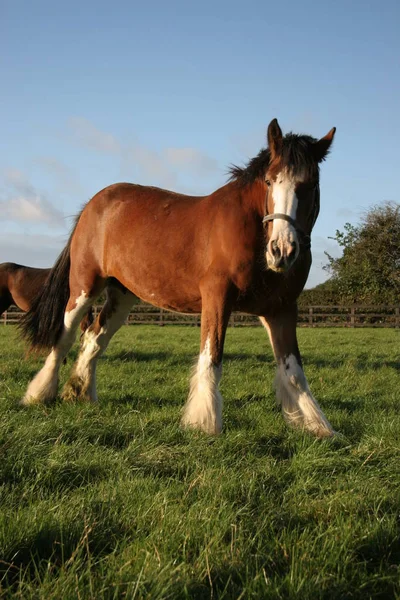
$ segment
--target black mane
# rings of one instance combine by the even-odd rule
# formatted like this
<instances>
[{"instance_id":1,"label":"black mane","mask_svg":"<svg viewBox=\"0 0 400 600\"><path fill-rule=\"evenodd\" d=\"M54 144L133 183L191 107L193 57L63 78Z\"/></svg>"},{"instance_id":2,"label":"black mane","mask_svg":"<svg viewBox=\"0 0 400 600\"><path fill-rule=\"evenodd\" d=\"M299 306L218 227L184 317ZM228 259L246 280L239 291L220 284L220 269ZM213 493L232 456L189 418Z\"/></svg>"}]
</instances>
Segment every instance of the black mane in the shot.
<instances>
[{"instance_id":1,"label":"black mane","mask_svg":"<svg viewBox=\"0 0 400 600\"><path fill-rule=\"evenodd\" d=\"M312 145L318 140L310 136L290 133L282 137L282 146L280 155L282 167L287 167L294 174L305 170L312 176L318 172L318 163L312 151ZM240 167L236 165L232 165L229 169L230 181L236 180L243 184L250 184L261 178L263 178L270 162L270 151L267 147L259 152L257 156L251 159L246 166Z\"/></svg>"}]
</instances>

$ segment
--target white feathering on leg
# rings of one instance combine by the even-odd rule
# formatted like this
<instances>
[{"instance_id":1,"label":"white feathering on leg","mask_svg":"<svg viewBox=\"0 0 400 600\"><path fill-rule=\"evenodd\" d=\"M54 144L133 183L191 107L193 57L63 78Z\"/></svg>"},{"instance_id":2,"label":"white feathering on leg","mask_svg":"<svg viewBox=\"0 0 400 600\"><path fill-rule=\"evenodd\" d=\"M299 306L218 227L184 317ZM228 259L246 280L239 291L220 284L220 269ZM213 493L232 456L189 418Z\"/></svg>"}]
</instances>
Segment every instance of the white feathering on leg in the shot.
<instances>
[{"instance_id":1,"label":"white feathering on leg","mask_svg":"<svg viewBox=\"0 0 400 600\"><path fill-rule=\"evenodd\" d=\"M210 340L208 337L204 348L200 355L191 380L190 391L189 396L184 411L181 425L200 429L209 434L217 434L221 432L222 428L222 412L223 400L218 388L222 372L222 365L215 366L212 362L210 344Z\"/></svg>"},{"instance_id":2,"label":"white feathering on leg","mask_svg":"<svg viewBox=\"0 0 400 600\"><path fill-rule=\"evenodd\" d=\"M95 328L88 328L83 335L79 356L73 369L70 378L64 387L62 395L63 399L69 401L74 401L79 399L91 402L97 402L96 382L96 372L97 360L105 351L112 337L124 323L133 303L134 297L130 292L122 292L115 289L109 289L106 293L107 298L103 310L106 316L104 325L96 332Z\"/></svg>"},{"instance_id":3,"label":"white feathering on leg","mask_svg":"<svg viewBox=\"0 0 400 600\"><path fill-rule=\"evenodd\" d=\"M304 373L295 356L291 354L278 364L275 385L277 400L282 405L282 412L286 422L291 426L296 427L303 428L319 437L328 437L334 435L334 431L329 423L310 390Z\"/></svg>"},{"instance_id":4,"label":"white feathering on leg","mask_svg":"<svg viewBox=\"0 0 400 600\"><path fill-rule=\"evenodd\" d=\"M77 327L85 311L92 301L83 290L80 295L76 300L76 305L71 311L65 312L64 319L64 329L59 341L49 354L42 368L30 383L21 404L26 406L29 405L49 402L55 399L57 395L58 385L58 373L63 360L68 352L74 341Z\"/></svg>"}]
</instances>

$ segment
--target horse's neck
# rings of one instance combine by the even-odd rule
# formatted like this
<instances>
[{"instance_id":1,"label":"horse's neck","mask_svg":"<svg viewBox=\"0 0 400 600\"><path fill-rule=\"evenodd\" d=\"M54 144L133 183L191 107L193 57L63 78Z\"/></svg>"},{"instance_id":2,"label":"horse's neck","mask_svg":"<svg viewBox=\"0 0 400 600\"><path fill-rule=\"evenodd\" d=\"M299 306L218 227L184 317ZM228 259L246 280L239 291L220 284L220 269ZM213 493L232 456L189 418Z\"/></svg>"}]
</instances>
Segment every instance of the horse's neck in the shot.
<instances>
[{"instance_id":1,"label":"horse's neck","mask_svg":"<svg viewBox=\"0 0 400 600\"><path fill-rule=\"evenodd\" d=\"M232 207L236 205L242 207L244 211L258 214L261 219L264 215L265 205L265 188L262 182L258 181L248 184L242 184L238 181L234 180L224 185L209 196L209 198L216 202L223 202L232 205Z\"/></svg>"}]
</instances>

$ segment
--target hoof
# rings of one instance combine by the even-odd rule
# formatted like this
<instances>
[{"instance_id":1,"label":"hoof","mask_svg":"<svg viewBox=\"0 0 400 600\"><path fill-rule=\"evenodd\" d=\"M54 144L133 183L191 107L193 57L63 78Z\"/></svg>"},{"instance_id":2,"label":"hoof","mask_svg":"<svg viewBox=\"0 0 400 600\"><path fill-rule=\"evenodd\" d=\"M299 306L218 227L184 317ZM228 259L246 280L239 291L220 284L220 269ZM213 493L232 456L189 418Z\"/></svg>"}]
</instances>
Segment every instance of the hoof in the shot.
<instances>
[{"instance_id":1,"label":"hoof","mask_svg":"<svg viewBox=\"0 0 400 600\"><path fill-rule=\"evenodd\" d=\"M23 407L34 406L44 405L48 406L52 404L54 404L56 399L52 397L47 398L43 398L26 394L21 400L20 399L19 405Z\"/></svg>"},{"instance_id":2,"label":"hoof","mask_svg":"<svg viewBox=\"0 0 400 600\"><path fill-rule=\"evenodd\" d=\"M40 405L51 405L55 403L57 396L58 380L50 386L38 386L35 382L35 380L33 380L28 387L24 396L20 402L20 405L25 407L29 406Z\"/></svg>"},{"instance_id":3,"label":"hoof","mask_svg":"<svg viewBox=\"0 0 400 600\"><path fill-rule=\"evenodd\" d=\"M286 414L284 414L285 421L290 428L298 430L313 436L319 439L330 438L334 437L338 435L333 429L328 422L324 423L307 423L301 420L288 419Z\"/></svg>"},{"instance_id":4,"label":"hoof","mask_svg":"<svg viewBox=\"0 0 400 600\"><path fill-rule=\"evenodd\" d=\"M87 386L83 380L78 376L73 376L65 385L62 392L61 397L64 402L74 403L75 402L96 402L96 399L92 398L89 393Z\"/></svg>"},{"instance_id":5,"label":"hoof","mask_svg":"<svg viewBox=\"0 0 400 600\"><path fill-rule=\"evenodd\" d=\"M196 430L201 431L209 435L219 435L222 430L222 423L207 419L198 421L192 421L188 415L184 415L181 420L181 425L183 428Z\"/></svg>"},{"instance_id":6,"label":"hoof","mask_svg":"<svg viewBox=\"0 0 400 600\"><path fill-rule=\"evenodd\" d=\"M336 433L333 429L319 428L321 429L313 430L306 430L317 438L321 439L330 438L337 436L337 431Z\"/></svg>"}]
</instances>

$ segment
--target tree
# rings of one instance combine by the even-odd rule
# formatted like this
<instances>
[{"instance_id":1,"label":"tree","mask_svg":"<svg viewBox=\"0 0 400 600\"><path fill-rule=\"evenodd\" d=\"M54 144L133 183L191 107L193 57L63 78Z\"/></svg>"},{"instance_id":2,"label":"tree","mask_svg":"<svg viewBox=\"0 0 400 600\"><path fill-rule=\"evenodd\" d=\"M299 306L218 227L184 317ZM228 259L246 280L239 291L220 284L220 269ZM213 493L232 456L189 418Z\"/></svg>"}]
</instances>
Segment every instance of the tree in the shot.
<instances>
[{"instance_id":1,"label":"tree","mask_svg":"<svg viewBox=\"0 0 400 600\"><path fill-rule=\"evenodd\" d=\"M366 302L375 304L398 303L400 299L400 204L393 202L387 202L371 208L363 217L360 225L356 226L346 223L343 232L337 231L334 238L343 249L343 255L339 258L334 258L326 253L329 263L324 267L332 276L331 281L341 301L352 302Z\"/></svg>"},{"instance_id":2,"label":"tree","mask_svg":"<svg viewBox=\"0 0 400 600\"><path fill-rule=\"evenodd\" d=\"M336 305L341 303L340 297L338 295L337 287L332 279L330 279L312 288L303 290L298 300L298 307L303 308L313 306Z\"/></svg>"}]
</instances>

